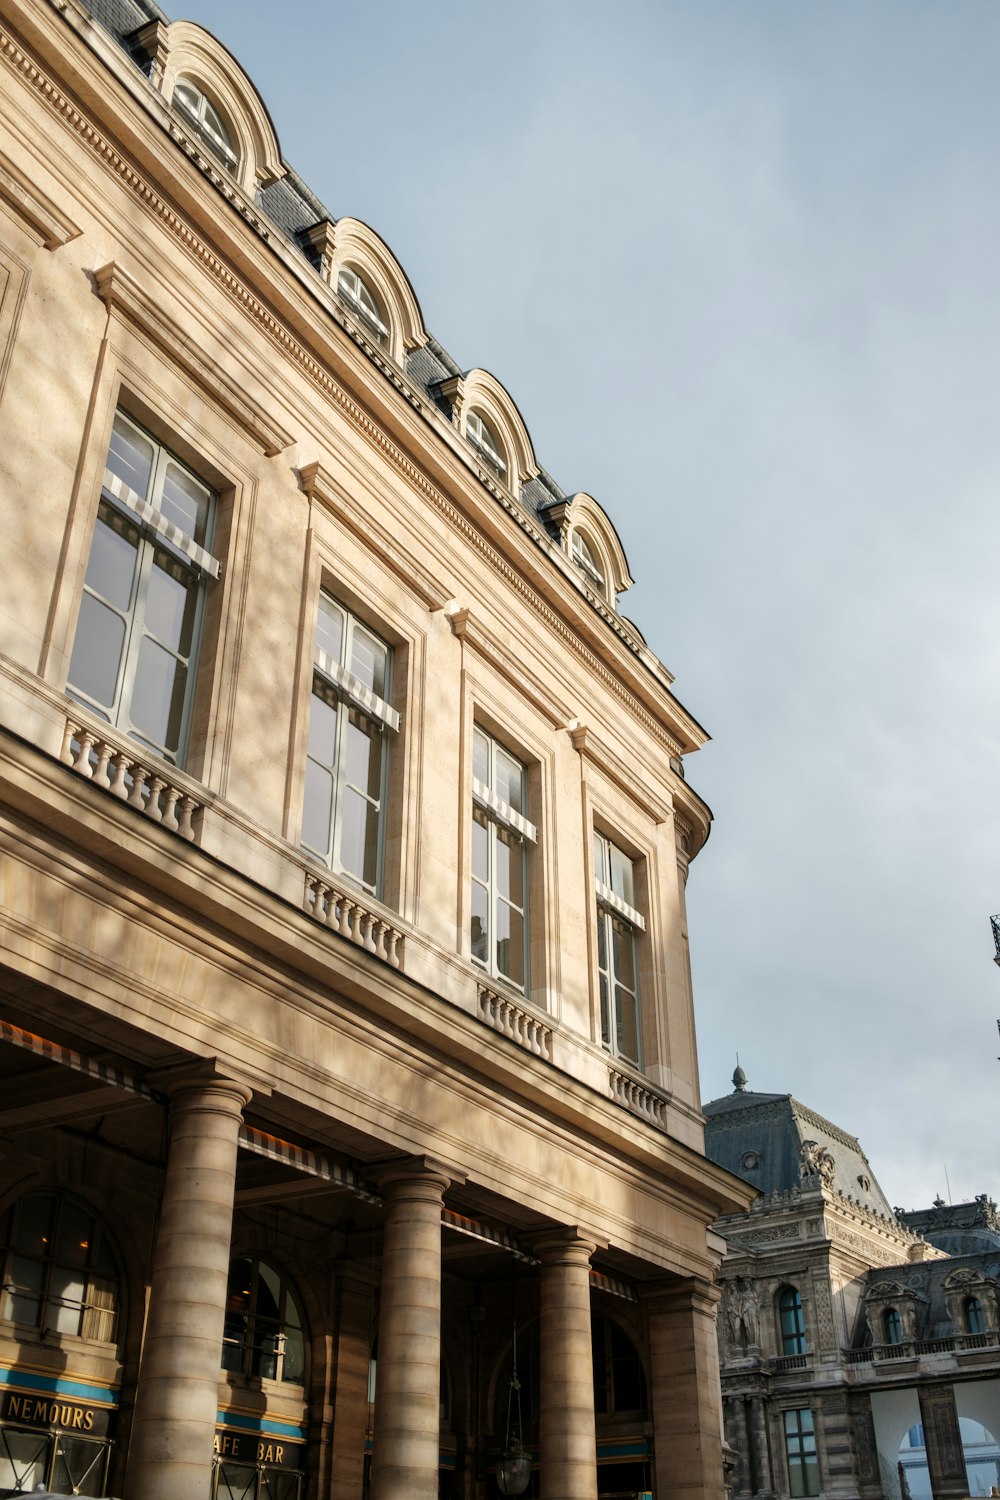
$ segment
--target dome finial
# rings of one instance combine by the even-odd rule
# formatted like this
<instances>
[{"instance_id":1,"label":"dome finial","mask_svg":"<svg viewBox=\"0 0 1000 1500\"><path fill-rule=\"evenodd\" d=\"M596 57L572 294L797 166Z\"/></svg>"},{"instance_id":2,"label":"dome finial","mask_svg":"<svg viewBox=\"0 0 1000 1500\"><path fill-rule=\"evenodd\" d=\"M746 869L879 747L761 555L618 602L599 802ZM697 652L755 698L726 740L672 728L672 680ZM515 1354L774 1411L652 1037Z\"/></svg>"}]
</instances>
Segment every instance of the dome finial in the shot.
<instances>
[{"instance_id":1,"label":"dome finial","mask_svg":"<svg viewBox=\"0 0 1000 1500\"><path fill-rule=\"evenodd\" d=\"M732 1076L732 1080L734 1087L734 1092L746 1092L747 1076L745 1072L739 1064L739 1056L737 1052L737 1065Z\"/></svg>"}]
</instances>

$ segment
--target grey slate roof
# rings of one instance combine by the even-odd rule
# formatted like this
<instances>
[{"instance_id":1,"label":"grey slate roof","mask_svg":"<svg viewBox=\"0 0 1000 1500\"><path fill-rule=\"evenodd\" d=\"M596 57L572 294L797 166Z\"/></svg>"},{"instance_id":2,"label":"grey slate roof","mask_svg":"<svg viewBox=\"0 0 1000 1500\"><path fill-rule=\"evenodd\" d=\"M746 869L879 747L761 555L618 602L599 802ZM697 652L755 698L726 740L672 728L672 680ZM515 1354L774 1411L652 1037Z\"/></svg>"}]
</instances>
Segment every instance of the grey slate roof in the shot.
<instances>
[{"instance_id":1,"label":"grey slate roof","mask_svg":"<svg viewBox=\"0 0 1000 1500\"><path fill-rule=\"evenodd\" d=\"M951 1256L959 1257L982 1254L996 1255L1000 1250L1000 1220L996 1205L986 1193L970 1201L952 1205L946 1204L940 1198L928 1209L903 1212L898 1215L908 1228Z\"/></svg>"},{"instance_id":2,"label":"grey slate roof","mask_svg":"<svg viewBox=\"0 0 1000 1500\"><path fill-rule=\"evenodd\" d=\"M813 1142L832 1162L827 1185L877 1213L893 1219L893 1210L878 1183L858 1140L787 1094L759 1093L737 1088L733 1093L705 1104L705 1150L709 1158L755 1186L765 1195L802 1187L803 1144ZM747 1164L756 1156L757 1165Z\"/></svg>"}]
</instances>

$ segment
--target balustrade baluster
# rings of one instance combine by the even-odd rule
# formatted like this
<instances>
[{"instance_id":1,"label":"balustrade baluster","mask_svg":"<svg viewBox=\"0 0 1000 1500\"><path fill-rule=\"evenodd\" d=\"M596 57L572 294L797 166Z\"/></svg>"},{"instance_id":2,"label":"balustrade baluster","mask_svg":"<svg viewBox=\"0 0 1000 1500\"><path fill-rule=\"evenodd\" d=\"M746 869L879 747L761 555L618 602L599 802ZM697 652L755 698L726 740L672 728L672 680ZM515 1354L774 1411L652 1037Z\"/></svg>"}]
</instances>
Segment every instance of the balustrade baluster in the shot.
<instances>
[{"instance_id":1,"label":"balustrade baluster","mask_svg":"<svg viewBox=\"0 0 1000 1500\"><path fill-rule=\"evenodd\" d=\"M179 790L166 786L164 792L163 805L161 821L164 827L171 831L177 831L179 826L178 820L175 814L175 806L180 795Z\"/></svg>"},{"instance_id":2,"label":"balustrade baluster","mask_svg":"<svg viewBox=\"0 0 1000 1500\"><path fill-rule=\"evenodd\" d=\"M101 741L97 750L98 757L97 764L94 770L92 779L96 785L106 789L110 788L110 778L108 774L108 764L113 752L113 748L107 741Z\"/></svg>"},{"instance_id":3,"label":"balustrade baluster","mask_svg":"<svg viewBox=\"0 0 1000 1500\"><path fill-rule=\"evenodd\" d=\"M193 840L194 832L192 819L196 804L190 796L185 796L180 800L179 807L178 833L187 840Z\"/></svg>"},{"instance_id":4,"label":"balustrade baluster","mask_svg":"<svg viewBox=\"0 0 1000 1500\"><path fill-rule=\"evenodd\" d=\"M93 767L90 760L90 754L95 742L96 736L87 730L80 735L80 749L73 767L85 778L92 779L93 775Z\"/></svg>"},{"instance_id":5,"label":"balustrade baluster","mask_svg":"<svg viewBox=\"0 0 1000 1500\"><path fill-rule=\"evenodd\" d=\"M146 768L139 764L134 764L132 771L133 784L131 792L127 800L129 805L140 810L145 810L145 799L143 793L149 773Z\"/></svg>"},{"instance_id":6,"label":"balustrade baluster","mask_svg":"<svg viewBox=\"0 0 1000 1500\"><path fill-rule=\"evenodd\" d=\"M130 757L123 752L119 752L113 756L112 761L114 768L114 775L109 787L110 793L121 800L128 800L127 774L130 763Z\"/></svg>"},{"instance_id":7,"label":"balustrade baluster","mask_svg":"<svg viewBox=\"0 0 1000 1500\"><path fill-rule=\"evenodd\" d=\"M72 747L73 740L79 731L77 726L71 721L67 721L65 729L59 759L63 763L73 767L74 761L74 755Z\"/></svg>"}]
</instances>

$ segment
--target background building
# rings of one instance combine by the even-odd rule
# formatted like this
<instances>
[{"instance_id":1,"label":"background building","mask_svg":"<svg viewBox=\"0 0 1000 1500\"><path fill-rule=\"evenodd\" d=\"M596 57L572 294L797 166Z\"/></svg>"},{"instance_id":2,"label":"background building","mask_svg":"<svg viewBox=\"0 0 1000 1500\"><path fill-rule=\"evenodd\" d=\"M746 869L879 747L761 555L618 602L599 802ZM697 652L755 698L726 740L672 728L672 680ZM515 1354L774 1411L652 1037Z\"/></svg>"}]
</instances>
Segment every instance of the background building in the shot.
<instances>
[{"instance_id":1,"label":"background building","mask_svg":"<svg viewBox=\"0 0 1000 1500\"><path fill-rule=\"evenodd\" d=\"M706 1104L706 1148L713 1159L758 1186L759 1195L749 1209L722 1219L717 1226L727 1242L719 1334L726 1435L737 1456L732 1480L735 1496L901 1497L988 1495L1000 1478L1000 1352L997 1293L1000 1245L995 1207L989 1200L905 1214L889 1205L856 1138L787 1095L750 1092L741 1068L736 1070L733 1093Z\"/></svg>"},{"instance_id":2,"label":"background building","mask_svg":"<svg viewBox=\"0 0 1000 1500\"><path fill-rule=\"evenodd\" d=\"M497 1458L522 1438L533 1460L529 1492L570 1500L606 1495L718 1496L722 1479L714 1279L723 1248L710 1223L748 1203L752 1192L704 1157L684 908L686 870L707 836L710 816L681 769L705 734L673 694L670 675L617 607L630 573L612 523L589 494L566 495L542 469L514 401L487 371L462 371L425 329L415 293L387 245L364 223L331 216L283 160L267 107L223 44L134 0L10 0L0 31L0 502L5 548L0 584L0 1222L5 1267L0 1323L0 1494L36 1485L142 1500L337 1500L493 1496Z\"/></svg>"}]
</instances>

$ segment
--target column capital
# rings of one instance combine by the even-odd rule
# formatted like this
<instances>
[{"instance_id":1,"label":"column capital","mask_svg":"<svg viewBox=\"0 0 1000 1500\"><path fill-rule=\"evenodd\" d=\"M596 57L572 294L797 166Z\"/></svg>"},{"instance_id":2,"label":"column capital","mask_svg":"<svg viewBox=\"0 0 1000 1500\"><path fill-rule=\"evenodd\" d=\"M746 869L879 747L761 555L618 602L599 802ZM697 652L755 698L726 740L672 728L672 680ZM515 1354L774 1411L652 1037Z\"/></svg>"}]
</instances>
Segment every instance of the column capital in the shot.
<instances>
[{"instance_id":1,"label":"column capital","mask_svg":"<svg viewBox=\"0 0 1000 1500\"><path fill-rule=\"evenodd\" d=\"M431 1157L422 1156L403 1158L383 1165L375 1173L375 1180L383 1193L397 1195L405 1192L408 1186L415 1191L423 1187L439 1190L442 1195L451 1185L464 1183L467 1173Z\"/></svg>"},{"instance_id":2,"label":"column capital","mask_svg":"<svg viewBox=\"0 0 1000 1500\"><path fill-rule=\"evenodd\" d=\"M677 1277L638 1285L636 1289L640 1300L653 1311L670 1312L688 1308L715 1319L722 1294L721 1286L717 1283L701 1278L683 1278Z\"/></svg>"},{"instance_id":3,"label":"column capital","mask_svg":"<svg viewBox=\"0 0 1000 1500\"><path fill-rule=\"evenodd\" d=\"M590 1259L599 1248L605 1248L605 1244L592 1235L587 1234L575 1226L552 1229L533 1237L531 1241L532 1248L539 1256L543 1264L572 1263Z\"/></svg>"},{"instance_id":4,"label":"column capital","mask_svg":"<svg viewBox=\"0 0 1000 1500\"><path fill-rule=\"evenodd\" d=\"M167 1095L174 1108L183 1107L183 1095L207 1091L239 1099L239 1109L244 1108L254 1096L269 1096L272 1090L268 1084L237 1076L235 1070L227 1067L215 1058L190 1060L147 1076L146 1081L153 1087Z\"/></svg>"}]
</instances>

